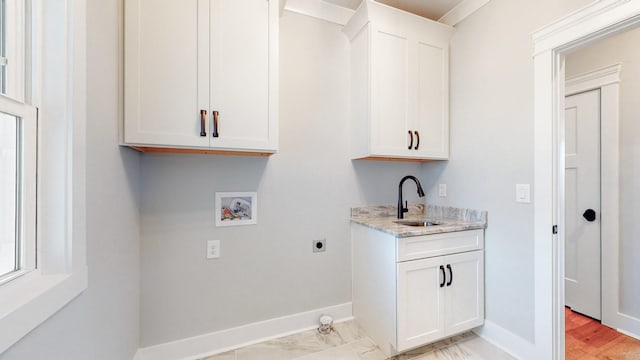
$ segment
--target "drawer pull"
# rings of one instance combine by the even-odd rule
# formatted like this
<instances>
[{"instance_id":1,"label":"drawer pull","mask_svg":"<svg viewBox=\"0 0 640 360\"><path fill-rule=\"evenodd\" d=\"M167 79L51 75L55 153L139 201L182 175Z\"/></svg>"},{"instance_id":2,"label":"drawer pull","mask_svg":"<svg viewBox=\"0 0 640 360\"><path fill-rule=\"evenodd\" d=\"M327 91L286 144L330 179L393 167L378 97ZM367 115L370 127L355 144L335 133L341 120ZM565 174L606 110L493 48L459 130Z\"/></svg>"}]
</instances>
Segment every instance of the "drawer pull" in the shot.
<instances>
[{"instance_id":1,"label":"drawer pull","mask_svg":"<svg viewBox=\"0 0 640 360\"><path fill-rule=\"evenodd\" d=\"M207 111L205 110L200 110L200 129L201 127L200 135L201 137L205 137L206 135L205 127Z\"/></svg>"},{"instance_id":2,"label":"drawer pull","mask_svg":"<svg viewBox=\"0 0 640 360\"><path fill-rule=\"evenodd\" d=\"M440 288L444 287L445 286L446 278L445 270L443 265L440 265L441 276L442 282L440 284Z\"/></svg>"},{"instance_id":3,"label":"drawer pull","mask_svg":"<svg viewBox=\"0 0 640 360\"><path fill-rule=\"evenodd\" d=\"M415 135L416 135L417 141L416 145L414 149L417 150L419 149L420 141L420 136L418 131L414 131Z\"/></svg>"},{"instance_id":4,"label":"drawer pull","mask_svg":"<svg viewBox=\"0 0 640 360\"><path fill-rule=\"evenodd\" d=\"M218 126L218 120L219 112L217 111L212 111L213 117L213 124L212 137L219 137Z\"/></svg>"},{"instance_id":5,"label":"drawer pull","mask_svg":"<svg viewBox=\"0 0 640 360\"><path fill-rule=\"evenodd\" d=\"M450 286L451 286L453 280L452 269L451 265L449 264L446 265L446 266L449 271L449 280L446 285L447 287Z\"/></svg>"},{"instance_id":6,"label":"drawer pull","mask_svg":"<svg viewBox=\"0 0 640 360\"><path fill-rule=\"evenodd\" d=\"M409 150L411 150L413 146L413 134L411 130L408 131L410 138L410 143L408 147Z\"/></svg>"}]
</instances>

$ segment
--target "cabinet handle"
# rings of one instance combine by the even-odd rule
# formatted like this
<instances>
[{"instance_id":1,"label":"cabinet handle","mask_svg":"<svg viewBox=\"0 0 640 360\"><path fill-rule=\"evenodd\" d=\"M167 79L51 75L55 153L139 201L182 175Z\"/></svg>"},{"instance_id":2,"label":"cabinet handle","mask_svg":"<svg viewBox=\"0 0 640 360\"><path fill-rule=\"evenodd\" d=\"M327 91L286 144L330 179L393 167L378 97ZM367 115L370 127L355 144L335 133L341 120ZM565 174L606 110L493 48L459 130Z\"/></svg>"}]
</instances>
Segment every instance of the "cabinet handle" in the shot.
<instances>
[{"instance_id":1,"label":"cabinet handle","mask_svg":"<svg viewBox=\"0 0 640 360\"><path fill-rule=\"evenodd\" d=\"M219 112L217 111L212 111L213 117L213 122L212 137L219 137L218 128L218 120Z\"/></svg>"},{"instance_id":2,"label":"cabinet handle","mask_svg":"<svg viewBox=\"0 0 640 360\"><path fill-rule=\"evenodd\" d=\"M440 265L440 269L442 277L442 282L440 284L440 288L444 287L446 279L446 277L445 270L443 265Z\"/></svg>"},{"instance_id":3,"label":"cabinet handle","mask_svg":"<svg viewBox=\"0 0 640 360\"><path fill-rule=\"evenodd\" d=\"M415 135L416 135L417 141L416 145L414 149L417 150L419 149L420 142L420 138L419 133L418 131L414 131Z\"/></svg>"},{"instance_id":4,"label":"cabinet handle","mask_svg":"<svg viewBox=\"0 0 640 360\"><path fill-rule=\"evenodd\" d=\"M452 269L451 265L449 264L446 265L446 266L449 271L449 280L446 285L447 287L451 285L453 280Z\"/></svg>"},{"instance_id":5,"label":"cabinet handle","mask_svg":"<svg viewBox=\"0 0 640 360\"><path fill-rule=\"evenodd\" d=\"M200 129L201 127L200 135L201 137L205 137L206 135L205 126L207 111L205 110L200 110Z\"/></svg>"},{"instance_id":6,"label":"cabinet handle","mask_svg":"<svg viewBox=\"0 0 640 360\"><path fill-rule=\"evenodd\" d=\"M410 138L410 143L408 147L409 150L411 150L413 146L413 134L411 130L408 131Z\"/></svg>"}]
</instances>

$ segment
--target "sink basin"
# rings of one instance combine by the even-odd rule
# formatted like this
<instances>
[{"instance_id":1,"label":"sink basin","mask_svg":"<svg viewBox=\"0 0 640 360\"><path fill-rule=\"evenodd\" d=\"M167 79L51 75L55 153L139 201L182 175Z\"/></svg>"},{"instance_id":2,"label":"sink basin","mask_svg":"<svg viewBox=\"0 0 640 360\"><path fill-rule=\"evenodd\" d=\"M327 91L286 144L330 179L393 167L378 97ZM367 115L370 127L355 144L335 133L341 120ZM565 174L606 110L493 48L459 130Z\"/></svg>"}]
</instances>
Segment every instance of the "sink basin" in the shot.
<instances>
[{"instance_id":1,"label":"sink basin","mask_svg":"<svg viewBox=\"0 0 640 360\"><path fill-rule=\"evenodd\" d=\"M393 221L396 223L400 225L410 226L417 227L425 227L442 225L444 223L428 220L430 219L413 219L409 220L399 220Z\"/></svg>"}]
</instances>

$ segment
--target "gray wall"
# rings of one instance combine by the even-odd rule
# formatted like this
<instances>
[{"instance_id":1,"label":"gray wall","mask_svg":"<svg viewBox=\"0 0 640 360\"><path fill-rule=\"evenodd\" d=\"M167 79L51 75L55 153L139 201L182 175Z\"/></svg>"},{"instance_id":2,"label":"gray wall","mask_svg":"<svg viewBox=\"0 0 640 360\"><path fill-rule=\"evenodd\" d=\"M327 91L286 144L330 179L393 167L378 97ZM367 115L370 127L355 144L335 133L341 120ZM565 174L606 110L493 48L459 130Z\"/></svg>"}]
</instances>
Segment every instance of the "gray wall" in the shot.
<instances>
[{"instance_id":1,"label":"gray wall","mask_svg":"<svg viewBox=\"0 0 640 360\"><path fill-rule=\"evenodd\" d=\"M620 102L620 198L620 284L620 312L640 319L640 308L638 304L640 297L640 275L637 265L640 261L640 242L637 237L640 232L640 224L637 220L640 215L640 188L637 181L640 176L640 105L637 98L640 93L640 49L637 45L640 41L640 29L635 29L600 41L567 56L566 61L566 75L570 76L587 72L617 63L621 63Z\"/></svg>"},{"instance_id":2,"label":"gray wall","mask_svg":"<svg viewBox=\"0 0 640 360\"><path fill-rule=\"evenodd\" d=\"M534 339L534 300L533 205L515 203L515 183L533 184L533 89L532 32L558 18L589 3L588 0L493 0L458 25L451 44L451 125L451 154L449 162L424 164L424 182L430 186L427 202L488 210L488 228L486 232L486 319L529 341ZM437 183L447 183L448 197L438 198Z\"/></svg>"},{"instance_id":3,"label":"gray wall","mask_svg":"<svg viewBox=\"0 0 640 360\"><path fill-rule=\"evenodd\" d=\"M349 44L340 26L285 11L280 23L280 151L269 158L255 158L188 155L143 155L142 160L142 262L141 347L351 301L351 279L349 207L360 204L395 204L399 179L406 174L419 175L420 165L403 163L353 162L349 159L348 115L349 109ZM216 229L214 222L214 195L216 191L258 191L258 225ZM221 239L221 259L205 260L205 244L208 239ZM327 252L312 254L312 239L327 238ZM408 185L406 194L415 193L415 189Z\"/></svg>"},{"instance_id":4,"label":"gray wall","mask_svg":"<svg viewBox=\"0 0 640 360\"><path fill-rule=\"evenodd\" d=\"M88 104L87 137L87 237L89 277L88 289L57 313L0 356L1 360L36 359L67 360L112 360L131 359L138 347L139 331L139 220L138 204L140 156L131 150L118 147L117 124L120 116L118 38L118 0L89 0L87 7L88 38L87 91Z\"/></svg>"}]
</instances>

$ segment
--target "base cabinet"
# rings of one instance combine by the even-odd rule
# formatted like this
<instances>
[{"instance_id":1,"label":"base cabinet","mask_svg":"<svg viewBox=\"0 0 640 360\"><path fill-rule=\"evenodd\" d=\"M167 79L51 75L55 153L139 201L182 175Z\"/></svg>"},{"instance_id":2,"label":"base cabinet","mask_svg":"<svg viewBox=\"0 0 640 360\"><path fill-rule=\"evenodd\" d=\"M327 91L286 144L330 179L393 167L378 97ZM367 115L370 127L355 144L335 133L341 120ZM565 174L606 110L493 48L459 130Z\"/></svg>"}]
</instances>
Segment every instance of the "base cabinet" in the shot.
<instances>
[{"instance_id":1,"label":"base cabinet","mask_svg":"<svg viewBox=\"0 0 640 360\"><path fill-rule=\"evenodd\" d=\"M471 329L484 323L484 273L483 230L474 230L443 234L421 236L419 241L423 244L428 241L446 244L457 244L448 254L402 261L402 250L398 251L400 245L407 243L407 238L400 238L360 225L352 224L353 253L353 310L355 319L388 357ZM458 252L462 243L469 243L468 239L477 239L476 246L470 251L466 245L463 252ZM441 252L448 253L444 247Z\"/></svg>"}]
</instances>

